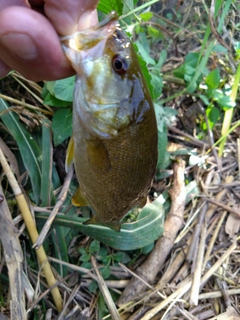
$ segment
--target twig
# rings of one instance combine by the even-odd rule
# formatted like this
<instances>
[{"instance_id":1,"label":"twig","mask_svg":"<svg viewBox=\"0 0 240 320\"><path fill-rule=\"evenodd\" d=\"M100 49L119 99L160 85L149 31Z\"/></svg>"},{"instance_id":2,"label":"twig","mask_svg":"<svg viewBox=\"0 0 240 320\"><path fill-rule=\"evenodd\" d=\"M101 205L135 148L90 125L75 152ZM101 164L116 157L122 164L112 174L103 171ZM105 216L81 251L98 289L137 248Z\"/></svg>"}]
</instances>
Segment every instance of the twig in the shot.
<instances>
[{"instance_id":1,"label":"twig","mask_svg":"<svg viewBox=\"0 0 240 320\"><path fill-rule=\"evenodd\" d=\"M199 140L188 134L174 127L168 126L168 130L172 131L173 132L174 132L180 136L182 136L186 138L191 142L197 146L201 148L210 148L210 145L203 141Z\"/></svg>"},{"instance_id":2,"label":"twig","mask_svg":"<svg viewBox=\"0 0 240 320\"><path fill-rule=\"evenodd\" d=\"M207 205L206 202L202 208L201 212L198 216L198 221L195 227L195 229L193 233L193 237L188 251L187 257L187 261L189 262L193 261L193 270L195 267L195 262L193 258L192 259L194 251L196 254L197 252L196 244L198 245L199 238L202 225L206 214L207 209Z\"/></svg>"},{"instance_id":3,"label":"twig","mask_svg":"<svg viewBox=\"0 0 240 320\"><path fill-rule=\"evenodd\" d=\"M81 282L80 284L76 285L74 289L72 291L69 297L67 302L66 302L62 311L58 318L58 320L60 320L64 319L65 314L67 310L67 308L72 301L79 290L81 286Z\"/></svg>"},{"instance_id":4,"label":"twig","mask_svg":"<svg viewBox=\"0 0 240 320\"><path fill-rule=\"evenodd\" d=\"M51 290L55 288L55 287L60 285L71 277L71 276L69 273L68 275L57 282L51 287L48 288L32 302L27 311L27 313L31 312L37 305ZM45 285L45 288L46 286L44 282L43 285Z\"/></svg>"},{"instance_id":5,"label":"twig","mask_svg":"<svg viewBox=\"0 0 240 320\"><path fill-rule=\"evenodd\" d=\"M186 278L180 285L179 289L178 289L174 292L166 299L153 308L145 314L145 316L140 320L149 320L151 319L171 302L171 303L168 309L169 309L190 289L192 282L188 279L190 278ZM208 280L231 254L236 248L236 241L235 243L229 247L229 248L219 259L212 267L211 269L207 271L205 275L202 278L200 284L200 288L202 288ZM166 315L167 310L162 318L163 319Z\"/></svg>"},{"instance_id":6,"label":"twig","mask_svg":"<svg viewBox=\"0 0 240 320\"><path fill-rule=\"evenodd\" d=\"M67 174L60 194L58 200L55 205L44 226L41 231L39 236L33 246L33 248L34 248L38 249L43 243L47 234L50 229L54 219L66 198L71 180L72 180L73 172L73 165L69 170Z\"/></svg>"},{"instance_id":7,"label":"twig","mask_svg":"<svg viewBox=\"0 0 240 320\"><path fill-rule=\"evenodd\" d=\"M18 205L32 241L34 243L38 237L38 232L34 220L32 216L25 198L11 170L1 149L0 150L0 162L15 195ZM39 260L40 267L42 268L46 278L46 280L50 288L57 282L53 274L51 267L49 263L45 251L42 245L36 252ZM56 287L51 291L57 310L60 312L62 308L62 299L58 288Z\"/></svg>"},{"instance_id":8,"label":"twig","mask_svg":"<svg viewBox=\"0 0 240 320\"><path fill-rule=\"evenodd\" d=\"M198 304L198 297L199 293L200 281L202 273L203 257L204 257L205 245L207 230L206 225L204 222L202 225L202 231L199 246L197 257L197 260L195 264L195 271L193 274L193 280L191 289L190 300L190 304L193 305L197 306ZM203 216L203 221L205 217L205 213Z\"/></svg>"},{"instance_id":9,"label":"twig","mask_svg":"<svg viewBox=\"0 0 240 320\"><path fill-rule=\"evenodd\" d=\"M216 205L213 205L213 204L209 206L206 216L206 222L208 222L209 221L216 210ZM215 198L217 201L221 201L221 200L225 195L227 191L227 188L225 188L219 192L216 196ZM231 183L234 179L234 177L233 176L229 176L225 179L224 183Z\"/></svg>"},{"instance_id":10,"label":"twig","mask_svg":"<svg viewBox=\"0 0 240 320\"><path fill-rule=\"evenodd\" d=\"M215 298L219 298L223 296L223 295L222 291L216 291L212 292L207 292L199 295L199 300L211 299ZM229 296L233 295L235 296L240 295L240 288L236 288L238 289L232 289L226 290L226 292Z\"/></svg>"},{"instance_id":11,"label":"twig","mask_svg":"<svg viewBox=\"0 0 240 320\"><path fill-rule=\"evenodd\" d=\"M62 265L67 267L78 272L86 273L90 278L96 281L97 281L97 278L89 269L77 266L78 265L71 264L60 260L52 257L48 257L48 260Z\"/></svg>"},{"instance_id":12,"label":"twig","mask_svg":"<svg viewBox=\"0 0 240 320\"><path fill-rule=\"evenodd\" d=\"M201 280L201 283L200 288L203 289L201 288L205 285L208 280L217 270L223 263L231 254L236 248L236 240L229 248L216 262L204 275Z\"/></svg>"},{"instance_id":13,"label":"twig","mask_svg":"<svg viewBox=\"0 0 240 320\"><path fill-rule=\"evenodd\" d=\"M153 250L149 255L147 259L141 266L137 268L137 274L143 279L147 282L153 283L157 275L165 261L171 249L174 244L174 241L179 230L182 227L186 193L185 189L184 180L185 162L179 158L174 164L174 181L172 189L169 191L172 201L171 208L166 220L164 227L164 232L162 237L157 241ZM122 305L131 300L144 290L146 286L142 281L134 277L129 281L129 282L122 295L118 301L118 305Z\"/></svg>"},{"instance_id":14,"label":"twig","mask_svg":"<svg viewBox=\"0 0 240 320\"><path fill-rule=\"evenodd\" d=\"M203 269L205 269L207 263L211 253L216 239L218 235L219 231L226 216L227 212L225 211L224 211L221 216L218 222L217 227L216 227L209 243L207 249L204 259L203 264Z\"/></svg>"},{"instance_id":15,"label":"twig","mask_svg":"<svg viewBox=\"0 0 240 320\"><path fill-rule=\"evenodd\" d=\"M206 197L206 201L207 201L213 204L214 205L222 208L228 212L232 213L233 214L237 217L239 218L240 216L240 212L236 210L235 210L229 206L222 203L213 199L207 198Z\"/></svg>"},{"instance_id":16,"label":"twig","mask_svg":"<svg viewBox=\"0 0 240 320\"><path fill-rule=\"evenodd\" d=\"M133 276L135 277L144 283L147 287L153 291L155 291L155 290L154 286L152 286L139 276L135 273L133 272L121 263L119 263L119 267L120 265L123 269L124 270L125 270ZM166 298L161 292L157 291L156 292L160 297L164 299Z\"/></svg>"},{"instance_id":17,"label":"twig","mask_svg":"<svg viewBox=\"0 0 240 320\"><path fill-rule=\"evenodd\" d=\"M140 320L149 320L153 318L153 317L170 303L171 303L171 305L175 304L189 289L191 285L191 281L187 277L179 286L179 288L164 300L157 305L157 306L153 308L145 314L145 316ZM163 319L166 314L166 312L162 318Z\"/></svg>"},{"instance_id":18,"label":"twig","mask_svg":"<svg viewBox=\"0 0 240 320\"><path fill-rule=\"evenodd\" d=\"M109 309L111 315L114 320L121 320L121 318L116 307L114 302L103 278L101 274L98 269L96 258L93 255L91 258L91 262L97 276L98 280L98 284L103 296L106 303Z\"/></svg>"}]
</instances>

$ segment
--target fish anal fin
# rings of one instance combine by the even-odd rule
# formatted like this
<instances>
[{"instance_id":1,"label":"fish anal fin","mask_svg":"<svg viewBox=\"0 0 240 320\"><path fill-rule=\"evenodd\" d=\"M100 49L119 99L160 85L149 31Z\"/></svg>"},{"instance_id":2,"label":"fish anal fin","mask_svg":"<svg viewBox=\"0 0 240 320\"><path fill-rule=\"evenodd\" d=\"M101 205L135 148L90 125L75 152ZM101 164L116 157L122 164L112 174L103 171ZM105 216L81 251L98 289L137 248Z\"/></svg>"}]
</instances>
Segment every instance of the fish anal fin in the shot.
<instances>
[{"instance_id":1,"label":"fish anal fin","mask_svg":"<svg viewBox=\"0 0 240 320\"><path fill-rule=\"evenodd\" d=\"M73 163L74 155L74 144L73 137L71 137L67 148L66 154L65 167L65 171L68 172Z\"/></svg>"},{"instance_id":2,"label":"fish anal fin","mask_svg":"<svg viewBox=\"0 0 240 320\"><path fill-rule=\"evenodd\" d=\"M74 195L73 194L72 200L72 204L75 206L89 206L88 200L87 200L80 187L79 187Z\"/></svg>"}]
</instances>

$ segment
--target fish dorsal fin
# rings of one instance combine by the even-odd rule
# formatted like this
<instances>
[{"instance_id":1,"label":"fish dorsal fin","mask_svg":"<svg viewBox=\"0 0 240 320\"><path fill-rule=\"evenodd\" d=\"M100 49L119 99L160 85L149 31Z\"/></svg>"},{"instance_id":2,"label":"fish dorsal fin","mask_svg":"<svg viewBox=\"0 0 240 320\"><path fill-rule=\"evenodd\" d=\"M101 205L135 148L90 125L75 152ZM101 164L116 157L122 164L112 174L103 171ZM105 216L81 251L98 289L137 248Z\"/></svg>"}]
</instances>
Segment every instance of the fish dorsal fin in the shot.
<instances>
[{"instance_id":1,"label":"fish dorsal fin","mask_svg":"<svg viewBox=\"0 0 240 320\"><path fill-rule=\"evenodd\" d=\"M87 200L80 187L81 186L79 186L76 192L72 198L72 204L75 206L89 206L88 200Z\"/></svg>"},{"instance_id":2,"label":"fish dorsal fin","mask_svg":"<svg viewBox=\"0 0 240 320\"><path fill-rule=\"evenodd\" d=\"M65 167L65 171L68 172L73 163L74 155L74 144L73 137L71 137L67 148L66 154Z\"/></svg>"}]
</instances>

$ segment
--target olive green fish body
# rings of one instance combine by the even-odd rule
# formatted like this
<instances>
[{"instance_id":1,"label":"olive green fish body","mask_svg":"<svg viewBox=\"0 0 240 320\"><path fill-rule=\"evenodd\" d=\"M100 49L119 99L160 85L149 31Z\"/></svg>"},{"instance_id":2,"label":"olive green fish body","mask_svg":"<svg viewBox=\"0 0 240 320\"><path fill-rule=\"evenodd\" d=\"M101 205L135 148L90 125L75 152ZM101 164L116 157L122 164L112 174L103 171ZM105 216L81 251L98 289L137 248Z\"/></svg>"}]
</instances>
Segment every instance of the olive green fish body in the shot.
<instances>
[{"instance_id":1,"label":"olive green fish body","mask_svg":"<svg viewBox=\"0 0 240 320\"><path fill-rule=\"evenodd\" d=\"M73 119L74 161L76 174L82 191L95 212L95 221L106 225L117 224L130 209L136 206L143 206L154 175L157 159L157 127L153 105L135 53L131 42L120 29L115 16L101 23L93 29L94 36L89 29L89 41L83 32L74 37L78 39L76 49L64 49L77 73L74 96Z\"/></svg>"}]
</instances>

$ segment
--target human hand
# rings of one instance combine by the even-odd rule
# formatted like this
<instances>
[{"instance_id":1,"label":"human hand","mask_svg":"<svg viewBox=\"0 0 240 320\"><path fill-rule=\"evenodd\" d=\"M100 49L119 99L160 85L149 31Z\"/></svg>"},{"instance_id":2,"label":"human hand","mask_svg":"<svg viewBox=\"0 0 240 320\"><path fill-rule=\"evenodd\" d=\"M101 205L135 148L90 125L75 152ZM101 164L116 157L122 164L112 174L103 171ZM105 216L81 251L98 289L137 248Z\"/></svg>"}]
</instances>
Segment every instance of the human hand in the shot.
<instances>
[{"instance_id":1,"label":"human hand","mask_svg":"<svg viewBox=\"0 0 240 320\"><path fill-rule=\"evenodd\" d=\"M76 31L85 29L97 23L97 14L95 9L99 0L28 0L0 0L0 78L6 75L12 69L19 71L25 77L33 81L48 80L55 80L73 75L74 71L64 54L59 40L59 36L68 35Z\"/></svg>"}]
</instances>

